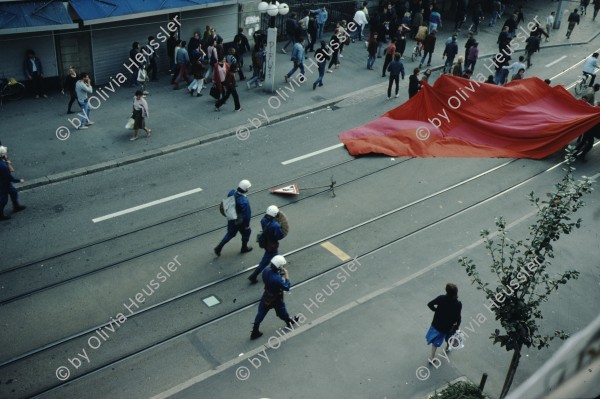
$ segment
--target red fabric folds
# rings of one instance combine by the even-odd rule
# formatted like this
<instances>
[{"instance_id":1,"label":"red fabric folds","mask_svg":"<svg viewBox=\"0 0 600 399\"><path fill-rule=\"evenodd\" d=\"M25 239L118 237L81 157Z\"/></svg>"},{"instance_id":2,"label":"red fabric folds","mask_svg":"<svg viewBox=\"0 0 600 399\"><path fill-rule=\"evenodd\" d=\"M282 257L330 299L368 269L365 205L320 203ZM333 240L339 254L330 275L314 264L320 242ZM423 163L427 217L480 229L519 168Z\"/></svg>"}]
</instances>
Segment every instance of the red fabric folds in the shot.
<instances>
[{"instance_id":1,"label":"red fabric folds","mask_svg":"<svg viewBox=\"0 0 600 399\"><path fill-rule=\"evenodd\" d=\"M503 87L443 74L432 86L425 84L418 94L405 103L367 124L347 131L338 136L352 155L375 153L398 157L497 157L541 159L565 147L568 143L600 122L600 107L593 107L575 98L561 86L551 87L538 78L529 78L512 82Z\"/></svg>"}]
</instances>

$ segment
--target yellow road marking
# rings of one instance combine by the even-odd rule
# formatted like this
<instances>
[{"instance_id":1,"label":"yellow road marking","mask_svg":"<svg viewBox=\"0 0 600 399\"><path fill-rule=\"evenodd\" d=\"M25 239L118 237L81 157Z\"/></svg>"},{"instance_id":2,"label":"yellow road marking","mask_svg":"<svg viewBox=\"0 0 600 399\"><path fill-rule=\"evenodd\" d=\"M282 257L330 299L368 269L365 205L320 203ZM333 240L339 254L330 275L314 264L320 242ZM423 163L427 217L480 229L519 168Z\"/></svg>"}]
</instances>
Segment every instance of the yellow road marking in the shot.
<instances>
[{"instance_id":1,"label":"yellow road marking","mask_svg":"<svg viewBox=\"0 0 600 399\"><path fill-rule=\"evenodd\" d=\"M327 240L326 242L321 243L321 246L326 249L338 258L344 262L349 260L352 259L351 257L342 250Z\"/></svg>"}]
</instances>

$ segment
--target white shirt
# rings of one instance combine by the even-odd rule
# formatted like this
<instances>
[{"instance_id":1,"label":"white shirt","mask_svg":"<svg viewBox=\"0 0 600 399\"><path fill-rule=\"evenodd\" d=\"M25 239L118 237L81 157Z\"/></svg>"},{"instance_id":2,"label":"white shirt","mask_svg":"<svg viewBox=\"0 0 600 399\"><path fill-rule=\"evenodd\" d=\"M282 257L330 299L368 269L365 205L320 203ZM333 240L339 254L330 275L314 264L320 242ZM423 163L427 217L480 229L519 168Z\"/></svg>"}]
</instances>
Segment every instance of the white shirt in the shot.
<instances>
[{"instance_id":1,"label":"white shirt","mask_svg":"<svg viewBox=\"0 0 600 399\"><path fill-rule=\"evenodd\" d=\"M75 89L78 101L78 102L83 103L87 100L88 96L89 93L90 95L93 91L92 87L87 85L81 80L78 80L76 84Z\"/></svg>"},{"instance_id":2,"label":"white shirt","mask_svg":"<svg viewBox=\"0 0 600 399\"><path fill-rule=\"evenodd\" d=\"M368 22L368 20L366 18L364 11L360 10L357 10L355 14L353 20L358 24L362 26L365 26Z\"/></svg>"},{"instance_id":3,"label":"white shirt","mask_svg":"<svg viewBox=\"0 0 600 399\"><path fill-rule=\"evenodd\" d=\"M526 70L526 66L522 63L520 62L516 62L508 66L507 66L502 67L505 69L509 69L510 71L510 76L512 76L518 73L519 70L522 69Z\"/></svg>"},{"instance_id":4,"label":"white shirt","mask_svg":"<svg viewBox=\"0 0 600 399\"><path fill-rule=\"evenodd\" d=\"M548 15L546 21L546 25L553 25L554 23L554 16L550 15Z\"/></svg>"},{"instance_id":5,"label":"white shirt","mask_svg":"<svg viewBox=\"0 0 600 399\"><path fill-rule=\"evenodd\" d=\"M148 105L145 99L143 98L139 99L139 100L134 96L133 104L133 108L136 110L142 110L142 116L144 117L148 117L149 115L148 109Z\"/></svg>"},{"instance_id":6,"label":"white shirt","mask_svg":"<svg viewBox=\"0 0 600 399\"><path fill-rule=\"evenodd\" d=\"M307 30L308 26L309 19L308 15L303 18L299 20L299 23L301 27L303 30Z\"/></svg>"},{"instance_id":7,"label":"white shirt","mask_svg":"<svg viewBox=\"0 0 600 399\"><path fill-rule=\"evenodd\" d=\"M585 61L583 68L583 71L591 74L595 74L595 70L598 68L597 59L598 58L590 57Z\"/></svg>"},{"instance_id":8,"label":"white shirt","mask_svg":"<svg viewBox=\"0 0 600 399\"><path fill-rule=\"evenodd\" d=\"M32 64L32 72L37 72L37 67L35 62L35 58L34 58L30 59L30 60Z\"/></svg>"}]
</instances>

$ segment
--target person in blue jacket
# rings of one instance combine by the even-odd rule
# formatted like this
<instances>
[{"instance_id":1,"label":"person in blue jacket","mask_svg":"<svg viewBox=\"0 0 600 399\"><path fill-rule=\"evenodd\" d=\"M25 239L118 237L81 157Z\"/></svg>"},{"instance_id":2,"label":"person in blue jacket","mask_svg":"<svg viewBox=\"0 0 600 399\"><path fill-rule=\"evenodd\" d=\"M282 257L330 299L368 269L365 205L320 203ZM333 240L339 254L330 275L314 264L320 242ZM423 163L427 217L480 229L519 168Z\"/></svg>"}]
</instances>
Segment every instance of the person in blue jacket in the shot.
<instances>
[{"instance_id":1,"label":"person in blue jacket","mask_svg":"<svg viewBox=\"0 0 600 399\"><path fill-rule=\"evenodd\" d=\"M215 255L220 256L223 246L240 232L242 239L241 253L246 253L252 251L252 247L248 246L248 242L250 238L251 234L250 222L251 218L251 209L250 204L246 196L251 184L248 180L241 180L237 189L231 189L227 197L236 196L236 208L238 216L238 220L228 220L227 233L218 245L214 249Z\"/></svg>"},{"instance_id":2,"label":"person in blue jacket","mask_svg":"<svg viewBox=\"0 0 600 399\"><path fill-rule=\"evenodd\" d=\"M299 317L290 318L284 300L284 291L289 291L291 286L288 271L283 267L287 262L283 256L278 255L271 259L270 267L264 270L262 274L262 278L265 285L263 295L259 303L258 313L256 315L251 336L252 340L259 338L264 334L259 331L260 324L270 309L274 308L277 315L281 320L285 321L288 328L290 328L292 323L298 323Z\"/></svg>"},{"instance_id":3,"label":"person in blue jacket","mask_svg":"<svg viewBox=\"0 0 600 399\"><path fill-rule=\"evenodd\" d=\"M276 218L278 217L279 211L278 206L272 205L267 208L265 216L261 220L261 225L264 237L265 237L265 251L262 259L258 266L248 278L251 282L253 284L257 283L257 277L265 268L270 263L274 256L278 255L279 240L283 239L285 236L281 225Z\"/></svg>"},{"instance_id":4,"label":"person in blue jacket","mask_svg":"<svg viewBox=\"0 0 600 399\"><path fill-rule=\"evenodd\" d=\"M3 146L0 146L0 220L7 220L11 217L4 215L4 209L8 202L9 195L13 205L14 212L18 212L24 210L26 207L19 204L18 199L18 193L16 188L11 183L23 183L24 180L12 175L12 169L10 166L10 162L7 155L7 148Z\"/></svg>"}]
</instances>

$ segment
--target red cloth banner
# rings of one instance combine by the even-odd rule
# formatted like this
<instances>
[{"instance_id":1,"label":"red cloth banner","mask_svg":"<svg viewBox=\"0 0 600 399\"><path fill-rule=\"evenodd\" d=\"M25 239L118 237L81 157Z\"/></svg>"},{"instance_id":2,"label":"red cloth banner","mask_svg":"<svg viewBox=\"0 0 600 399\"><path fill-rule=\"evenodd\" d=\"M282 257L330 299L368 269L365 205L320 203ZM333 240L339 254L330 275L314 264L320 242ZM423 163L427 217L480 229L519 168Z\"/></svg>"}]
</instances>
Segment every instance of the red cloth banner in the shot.
<instances>
[{"instance_id":1,"label":"red cloth banner","mask_svg":"<svg viewBox=\"0 0 600 399\"><path fill-rule=\"evenodd\" d=\"M417 94L407 102L365 125L348 130L338 136L352 156L374 153L397 157L464 157L483 158L496 157L541 159L560 150L578 136L600 123L600 107L594 107L576 98L560 85L552 87L538 78L530 78L514 81L504 86L499 86L442 74L432 86L425 84Z\"/></svg>"}]
</instances>

